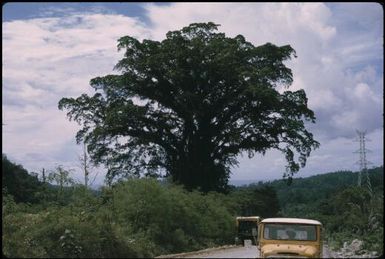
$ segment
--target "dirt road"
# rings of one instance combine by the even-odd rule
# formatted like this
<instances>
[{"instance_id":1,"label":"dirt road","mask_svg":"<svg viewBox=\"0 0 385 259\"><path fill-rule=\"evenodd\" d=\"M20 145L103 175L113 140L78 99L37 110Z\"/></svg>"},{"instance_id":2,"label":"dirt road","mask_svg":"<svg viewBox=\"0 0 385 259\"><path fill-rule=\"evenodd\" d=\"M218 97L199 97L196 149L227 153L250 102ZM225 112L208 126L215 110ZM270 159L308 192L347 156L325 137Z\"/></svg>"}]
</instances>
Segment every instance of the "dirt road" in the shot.
<instances>
[{"instance_id":1,"label":"dirt road","mask_svg":"<svg viewBox=\"0 0 385 259\"><path fill-rule=\"evenodd\" d=\"M231 248L210 252L200 254L192 255L188 256L190 257L183 257L186 258L258 258L259 253L256 247L257 246L244 246L246 247L240 246L236 246L238 247Z\"/></svg>"},{"instance_id":2,"label":"dirt road","mask_svg":"<svg viewBox=\"0 0 385 259\"><path fill-rule=\"evenodd\" d=\"M236 246L232 247L228 247L221 249L217 249L210 251L205 250L199 251L192 253L173 255L165 256L167 258L259 258L259 253L256 246ZM323 246L323 258L333 258L327 246Z\"/></svg>"}]
</instances>

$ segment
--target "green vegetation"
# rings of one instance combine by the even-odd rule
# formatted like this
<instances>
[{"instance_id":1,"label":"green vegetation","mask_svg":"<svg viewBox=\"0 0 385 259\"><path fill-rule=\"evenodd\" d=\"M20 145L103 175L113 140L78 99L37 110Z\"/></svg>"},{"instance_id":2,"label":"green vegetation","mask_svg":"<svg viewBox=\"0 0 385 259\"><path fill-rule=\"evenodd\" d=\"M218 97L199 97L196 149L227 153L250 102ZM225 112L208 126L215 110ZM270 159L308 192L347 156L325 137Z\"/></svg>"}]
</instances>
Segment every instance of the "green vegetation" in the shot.
<instances>
[{"instance_id":1,"label":"green vegetation","mask_svg":"<svg viewBox=\"0 0 385 259\"><path fill-rule=\"evenodd\" d=\"M16 202L27 202L32 203L37 202L37 198L38 192L41 189L42 183L40 183L36 176L31 175L20 165L15 164L8 160L6 156L3 153L2 158L2 189L6 188L7 193L11 194Z\"/></svg>"},{"instance_id":2,"label":"green vegetation","mask_svg":"<svg viewBox=\"0 0 385 259\"><path fill-rule=\"evenodd\" d=\"M307 98L304 90L288 91L293 79L292 72L284 63L296 54L291 45L279 46L269 43L256 47L241 35L231 38L217 32L218 24L210 23L193 23L179 30L167 32L166 39L160 42L146 39L141 41L129 36L118 39L118 49L124 51L124 56L114 68L120 73L91 79L91 85L96 93L92 96L83 94L77 98L61 98L58 107L67 111L68 118L79 123L82 127L77 134L77 141L85 143L93 162L108 165L107 179L111 182L119 177L167 174L174 183L181 184L189 190L200 188L202 192L217 191L226 192L231 167L238 164L237 156L244 151L250 156L272 149L281 150L288 163L286 176L290 177L305 165L310 152L319 146L305 126L305 121L315 122L314 112L307 107ZM283 93L277 89L285 86Z\"/></svg>"},{"instance_id":3,"label":"green vegetation","mask_svg":"<svg viewBox=\"0 0 385 259\"><path fill-rule=\"evenodd\" d=\"M149 178L122 181L109 187L105 187L96 193L79 185L63 186L71 181L63 168L59 168L51 175L57 182L58 186L53 186L36 181L36 177L32 177L20 166L12 166L6 173L9 177L21 170L26 173L22 181L27 181L31 185L36 184L35 188L17 191L27 198L16 201L14 189L10 188L14 182L14 176L3 182L2 219L2 244L3 253L9 257L77 257L81 258L152 257L156 255L196 250L221 245L234 243L235 233L235 216L243 214L247 208L247 203L267 208L271 200L276 198L276 192L271 188L260 188L233 189L227 195L215 192L203 193L196 191L187 191L183 187ZM37 197L34 204L29 202L28 196ZM3 162L13 164L3 156Z\"/></svg>"},{"instance_id":4,"label":"green vegetation","mask_svg":"<svg viewBox=\"0 0 385 259\"><path fill-rule=\"evenodd\" d=\"M332 247L337 248L342 247L344 241L350 242L354 239L359 239L364 241L364 247L369 250L377 251L381 255L383 252L383 177L384 173L382 166L368 170L370 178L372 192L367 187L365 180L360 188L357 185L358 173L344 171L313 176L306 178L301 178L293 179L292 185L287 185L285 181L280 180L254 185L259 187L267 185L276 189L281 210L279 213L286 217L293 217L312 218L320 220L324 225L326 238L328 242ZM367 179L364 174L361 179Z\"/></svg>"},{"instance_id":5,"label":"green vegetation","mask_svg":"<svg viewBox=\"0 0 385 259\"><path fill-rule=\"evenodd\" d=\"M209 247L233 243L235 235L235 216L259 215L266 218L280 216L318 219L324 224L326 241L333 247L340 248L343 242L358 238L364 241L365 249L383 253L383 166L369 170L373 192L368 191L365 185L356 187L357 173L347 172L330 173L311 177L294 179L290 186L283 180L238 187L232 186L227 193L188 191L182 187L166 181L159 181L152 178L134 178L105 187L98 191L92 191L80 185L74 185L65 169L60 166L50 173L52 179L56 179L58 186L40 182L36 176L31 175L20 165L15 165L3 155L2 245L3 253L9 257L77 257L81 258L136 257L152 257L157 255L197 250Z\"/></svg>"}]
</instances>

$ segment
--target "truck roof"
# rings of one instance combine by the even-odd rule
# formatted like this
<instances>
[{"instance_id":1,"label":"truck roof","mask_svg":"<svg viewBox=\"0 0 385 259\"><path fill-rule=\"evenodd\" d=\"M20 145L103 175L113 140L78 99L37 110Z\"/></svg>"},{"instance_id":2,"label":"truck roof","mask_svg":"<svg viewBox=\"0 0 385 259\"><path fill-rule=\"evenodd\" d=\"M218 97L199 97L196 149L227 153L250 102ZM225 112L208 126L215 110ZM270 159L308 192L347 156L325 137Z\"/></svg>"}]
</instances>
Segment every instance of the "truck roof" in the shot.
<instances>
[{"instance_id":1,"label":"truck roof","mask_svg":"<svg viewBox=\"0 0 385 259\"><path fill-rule=\"evenodd\" d=\"M310 219L294 218L267 218L263 220L262 219L261 223L284 223L301 224L305 224L318 225L322 225L319 221Z\"/></svg>"},{"instance_id":2,"label":"truck roof","mask_svg":"<svg viewBox=\"0 0 385 259\"><path fill-rule=\"evenodd\" d=\"M238 220L258 220L262 219L258 216L239 216L235 218Z\"/></svg>"}]
</instances>

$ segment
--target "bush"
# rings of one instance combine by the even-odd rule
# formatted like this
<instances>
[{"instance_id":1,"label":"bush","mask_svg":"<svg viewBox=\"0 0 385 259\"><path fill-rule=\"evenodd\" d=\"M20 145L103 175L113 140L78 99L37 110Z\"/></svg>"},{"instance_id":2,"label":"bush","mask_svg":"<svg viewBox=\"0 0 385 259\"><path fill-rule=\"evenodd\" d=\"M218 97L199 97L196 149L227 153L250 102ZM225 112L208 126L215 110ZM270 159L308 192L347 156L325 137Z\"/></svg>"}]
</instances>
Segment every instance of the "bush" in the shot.
<instances>
[{"instance_id":1,"label":"bush","mask_svg":"<svg viewBox=\"0 0 385 259\"><path fill-rule=\"evenodd\" d=\"M225 195L213 193L204 195L198 192L188 192L179 186L165 186L152 179L136 179L118 184L111 188L105 188L99 197L82 187L75 187L71 197L66 198L69 202L66 206L51 204L47 207L37 205L15 204L11 195L3 198L3 253L10 257L47 257L100 258L111 257L115 258L124 257L153 257L157 255L195 250L228 243L233 241L234 233L234 219L225 206Z\"/></svg>"},{"instance_id":2,"label":"bush","mask_svg":"<svg viewBox=\"0 0 385 259\"><path fill-rule=\"evenodd\" d=\"M168 187L160 185L156 180L150 179L134 179L115 186L113 205L119 224L124 225L131 224L135 232L144 232L157 248L158 253L182 252L188 250L194 250L207 247L214 244L218 245L228 242L233 239L233 217L222 204L221 200L222 196L214 195L210 194L204 195L198 192L188 192L179 186L172 186Z\"/></svg>"}]
</instances>

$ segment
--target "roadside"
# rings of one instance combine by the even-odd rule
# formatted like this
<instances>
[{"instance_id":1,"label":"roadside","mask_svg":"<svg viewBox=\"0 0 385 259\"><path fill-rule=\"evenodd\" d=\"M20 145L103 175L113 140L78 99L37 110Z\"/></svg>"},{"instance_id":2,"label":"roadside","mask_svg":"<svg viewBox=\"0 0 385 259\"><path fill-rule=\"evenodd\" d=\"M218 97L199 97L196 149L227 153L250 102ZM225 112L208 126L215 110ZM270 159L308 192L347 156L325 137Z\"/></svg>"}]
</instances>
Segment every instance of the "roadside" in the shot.
<instances>
[{"instance_id":1,"label":"roadside","mask_svg":"<svg viewBox=\"0 0 385 259\"><path fill-rule=\"evenodd\" d=\"M227 245L228 246L223 246L196 251L183 253L164 255L158 256L154 258L259 258L259 253L256 246L250 245L243 246ZM346 241L344 244L344 247L337 251L333 251L327 244L324 244L323 249L323 258L374 258L378 257L377 253L368 251L362 249L362 241L358 240L353 240L349 245Z\"/></svg>"},{"instance_id":2,"label":"roadside","mask_svg":"<svg viewBox=\"0 0 385 259\"><path fill-rule=\"evenodd\" d=\"M154 258L258 258L258 252L255 246L240 246L230 245L228 246L224 246L220 247L212 248L196 251L184 253L165 255L158 256Z\"/></svg>"},{"instance_id":3,"label":"roadside","mask_svg":"<svg viewBox=\"0 0 385 259\"><path fill-rule=\"evenodd\" d=\"M343 247L336 251L331 250L327 245L324 245L324 257L327 258L375 258L380 256L374 251L368 251L364 249L363 248L363 241L356 239L354 239L351 243L345 242L344 241Z\"/></svg>"}]
</instances>

